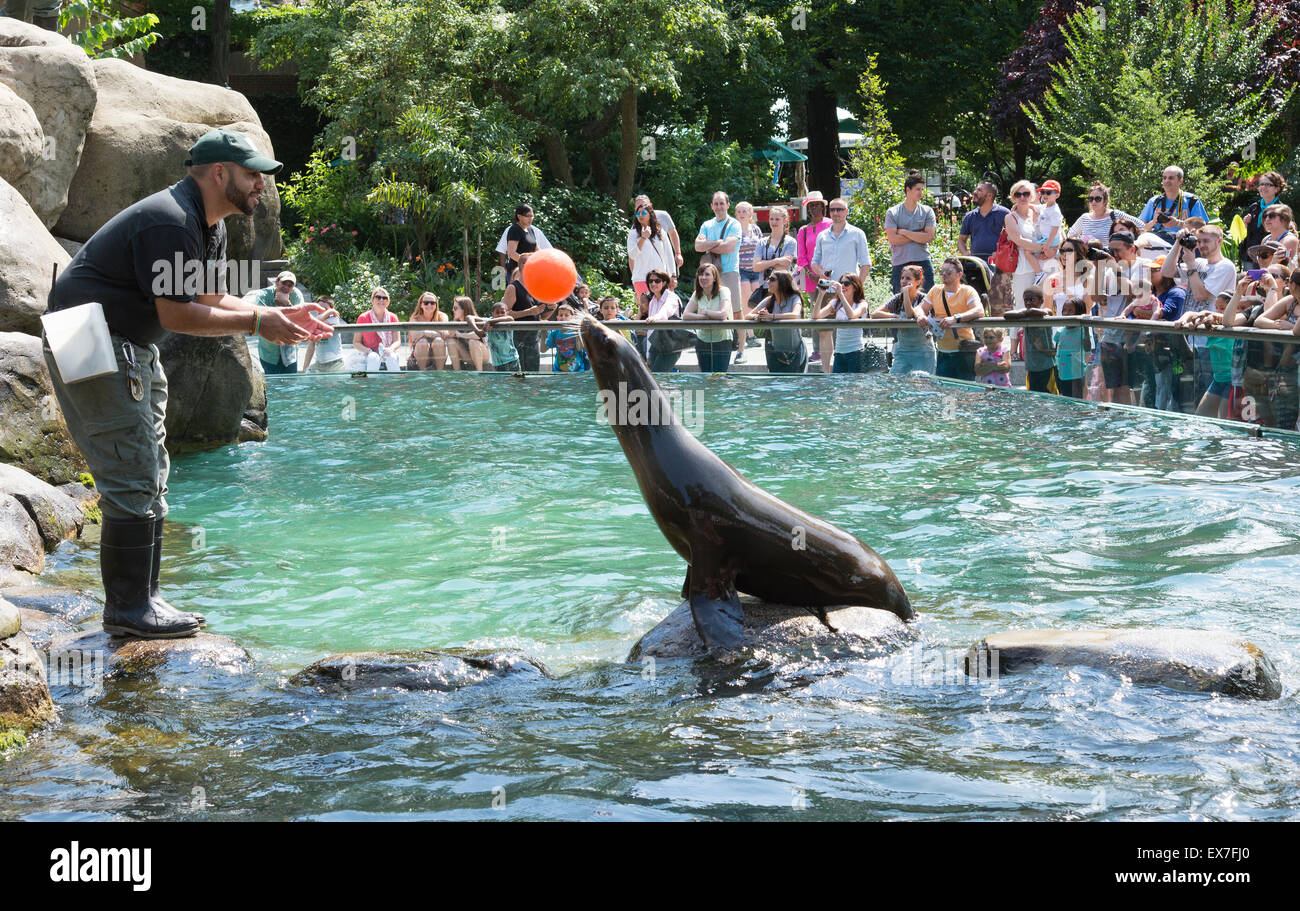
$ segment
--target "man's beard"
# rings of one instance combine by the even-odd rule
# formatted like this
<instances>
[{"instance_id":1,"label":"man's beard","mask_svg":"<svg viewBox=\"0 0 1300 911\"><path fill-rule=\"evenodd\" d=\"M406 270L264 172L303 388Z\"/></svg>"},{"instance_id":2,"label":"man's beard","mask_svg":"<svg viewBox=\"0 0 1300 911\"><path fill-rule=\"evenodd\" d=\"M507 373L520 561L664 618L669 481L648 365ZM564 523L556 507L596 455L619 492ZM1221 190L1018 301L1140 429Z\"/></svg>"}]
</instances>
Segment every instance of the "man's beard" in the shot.
<instances>
[{"instance_id":1,"label":"man's beard","mask_svg":"<svg viewBox=\"0 0 1300 911\"><path fill-rule=\"evenodd\" d=\"M238 189L235 179L232 174L226 185L225 192L227 200L246 216L252 216L257 206L257 201L249 198L250 194L242 192Z\"/></svg>"}]
</instances>

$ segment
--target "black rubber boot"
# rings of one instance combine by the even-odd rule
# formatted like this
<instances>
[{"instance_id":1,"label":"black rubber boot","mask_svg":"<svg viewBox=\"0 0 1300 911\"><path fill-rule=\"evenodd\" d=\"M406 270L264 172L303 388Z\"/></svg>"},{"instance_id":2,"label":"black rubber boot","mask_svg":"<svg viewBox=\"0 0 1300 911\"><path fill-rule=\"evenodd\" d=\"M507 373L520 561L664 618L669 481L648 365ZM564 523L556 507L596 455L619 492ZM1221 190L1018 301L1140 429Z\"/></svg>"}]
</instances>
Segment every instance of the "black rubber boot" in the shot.
<instances>
[{"instance_id":1,"label":"black rubber boot","mask_svg":"<svg viewBox=\"0 0 1300 911\"><path fill-rule=\"evenodd\" d=\"M106 516L103 520L100 550L101 573L105 591L105 607L103 615L103 629L113 635L126 635L155 639L188 637L198 632L199 625L195 619L168 607L156 604L150 598L150 575L154 545L154 518L113 519Z\"/></svg>"},{"instance_id":2,"label":"black rubber boot","mask_svg":"<svg viewBox=\"0 0 1300 911\"><path fill-rule=\"evenodd\" d=\"M163 529L165 518L158 517L153 520L153 550L149 592L151 601L160 606L172 610L177 610L161 597L159 583L161 554L163 542ZM177 611L194 618L201 628L206 626L206 619L204 615L198 612L190 611Z\"/></svg>"}]
</instances>

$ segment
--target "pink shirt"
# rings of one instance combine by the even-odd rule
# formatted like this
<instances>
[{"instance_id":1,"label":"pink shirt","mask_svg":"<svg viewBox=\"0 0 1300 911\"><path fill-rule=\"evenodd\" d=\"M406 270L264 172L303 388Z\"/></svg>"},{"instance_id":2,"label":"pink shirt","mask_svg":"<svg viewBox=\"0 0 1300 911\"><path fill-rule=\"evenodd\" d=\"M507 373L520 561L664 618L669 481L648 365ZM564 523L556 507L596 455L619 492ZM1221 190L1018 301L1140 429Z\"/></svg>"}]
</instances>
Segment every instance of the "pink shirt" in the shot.
<instances>
[{"instance_id":1,"label":"pink shirt","mask_svg":"<svg viewBox=\"0 0 1300 911\"><path fill-rule=\"evenodd\" d=\"M831 227L832 223L831 218L823 217L819 222L808 224L800 228L797 233L797 255L796 264L805 270L805 293L813 293L816 289L816 280L808 270L811 264L817 239L821 232Z\"/></svg>"},{"instance_id":2,"label":"pink shirt","mask_svg":"<svg viewBox=\"0 0 1300 911\"><path fill-rule=\"evenodd\" d=\"M395 333L387 331L381 333L371 332L361 333L360 338L363 345L372 351L378 351L381 343L386 346L391 344L395 339ZM373 310L367 310L356 319L357 324L374 322ZM385 323L396 323L400 320L395 313L389 310L386 314Z\"/></svg>"}]
</instances>

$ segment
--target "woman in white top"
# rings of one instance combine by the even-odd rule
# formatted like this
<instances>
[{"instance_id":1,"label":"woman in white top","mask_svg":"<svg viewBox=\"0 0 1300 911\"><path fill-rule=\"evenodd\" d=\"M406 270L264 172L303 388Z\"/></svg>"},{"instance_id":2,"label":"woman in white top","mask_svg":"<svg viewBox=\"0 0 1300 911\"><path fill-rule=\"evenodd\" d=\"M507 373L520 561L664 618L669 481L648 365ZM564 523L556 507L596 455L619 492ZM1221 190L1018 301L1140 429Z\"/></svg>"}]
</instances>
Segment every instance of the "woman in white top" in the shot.
<instances>
[{"instance_id":1,"label":"woman in white top","mask_svg":"<svg viewBox=\"0 0 1300 911\"><path fill-rule=\"evenodd\" d=\"M643 206L635 208L632 226L629 230L627 240L628 260L632 283L639 297L648 291L646 276L650 270L660 270L671 274L674 261L672 248L666 232L659 223L655 211L651 208Z\"/></svg>"},{"instance_id":2,"label":"woman in white top","mask_svg":"<svg viewBox=\"0 0 1300 911\"><path fill-rule=\"evenodd\" d=\"M670 287L671 277L665 270L655 269L647 273L646 281L650 290L646 318L647 322L656 322L679 321L681 314L681 300ZM680 356L681 350L668 346L657 345L655 341L656 331L652 330L649 334L648 343L649 365L652 372L669 372L675 367Z\"/></svg>"}]
</instances>

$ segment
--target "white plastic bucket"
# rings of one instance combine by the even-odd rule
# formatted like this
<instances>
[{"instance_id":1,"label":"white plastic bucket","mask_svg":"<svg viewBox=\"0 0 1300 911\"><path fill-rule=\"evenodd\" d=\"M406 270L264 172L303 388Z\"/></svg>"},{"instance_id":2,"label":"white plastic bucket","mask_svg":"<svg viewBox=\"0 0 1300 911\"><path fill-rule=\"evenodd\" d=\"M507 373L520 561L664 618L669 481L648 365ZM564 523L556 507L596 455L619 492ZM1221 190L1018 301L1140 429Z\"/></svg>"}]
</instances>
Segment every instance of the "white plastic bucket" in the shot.
<instances>
[{"instance_id":1,"label":"white plastic bucket","mask_svg":"<svg viewBox=\"0 0 1300 911\"><path fill-rule=\"evenodd\" d=\"M107 322L101 304L96 301L79 306L46 314L41 317L45 336L54 358L62 380L67 385L118 372Z\"/></svg>"}]
</instances>

